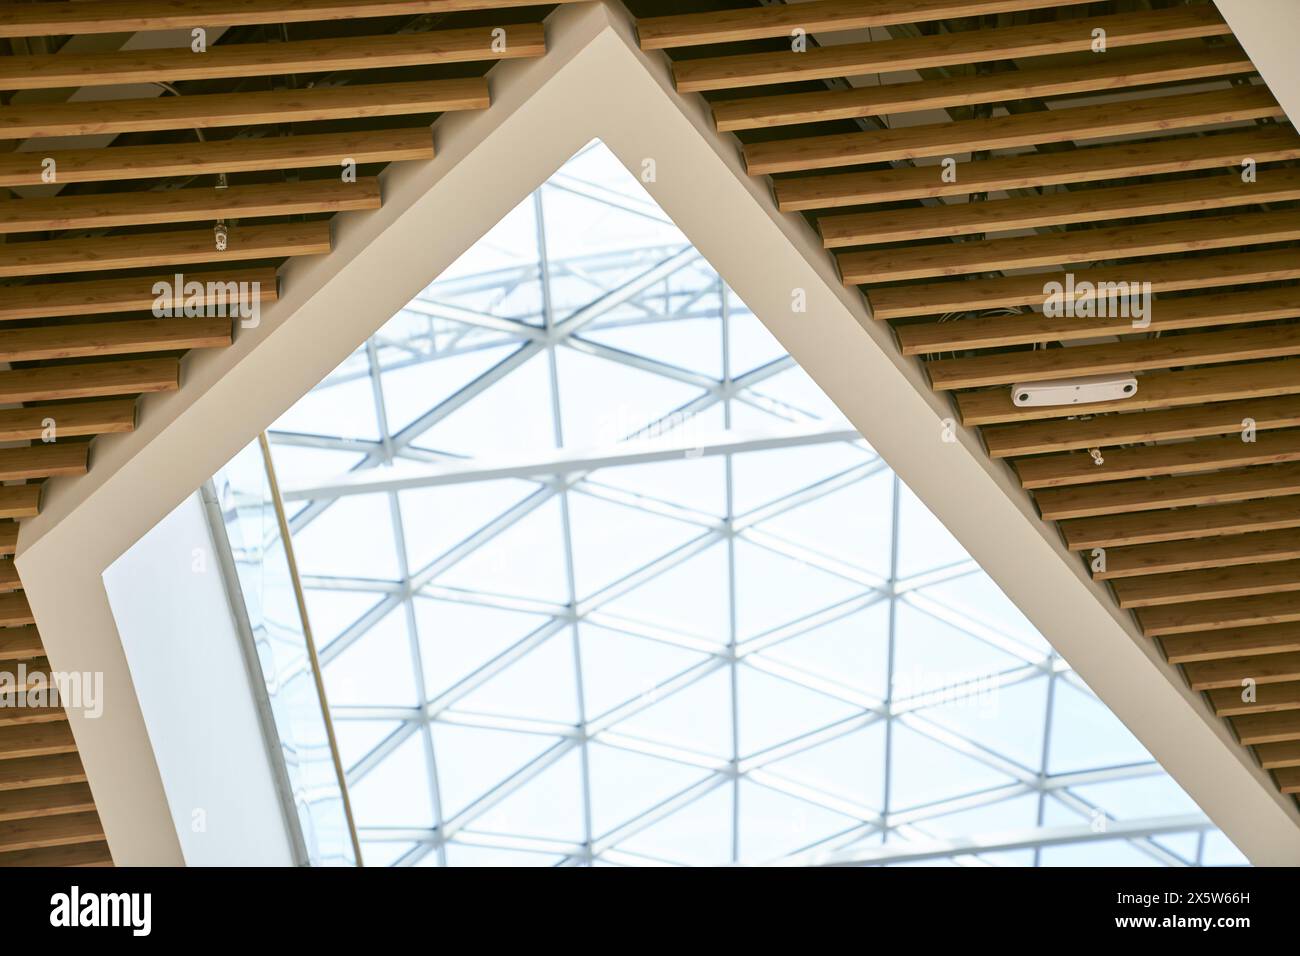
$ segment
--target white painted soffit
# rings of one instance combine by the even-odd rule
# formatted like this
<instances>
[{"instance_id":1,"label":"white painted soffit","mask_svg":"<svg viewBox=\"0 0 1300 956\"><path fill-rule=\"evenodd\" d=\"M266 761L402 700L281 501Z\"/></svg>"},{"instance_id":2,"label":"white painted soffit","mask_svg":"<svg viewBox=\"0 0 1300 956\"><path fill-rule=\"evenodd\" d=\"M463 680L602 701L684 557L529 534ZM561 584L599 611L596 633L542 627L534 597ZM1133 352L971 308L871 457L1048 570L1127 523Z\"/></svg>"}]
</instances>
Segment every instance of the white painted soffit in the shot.
<instances>
[{"instance_id":1,"label":"white painted soffit","mask_svg":"<svg viewBox=\"0 0 1300 956\"><path fill-rule=\"evenodd\" d=\"M1273 95L1285 111L1292 124L1300 128L1300 57L1296 50L1296 42L1300 32L1300 0L1213 0L1232 29L1236 39L1248 55Z\"/></svg>"},{"instance_id":2,"label":"white painted soffit","mask_svg":"<svg viewBox=\"0 0 1300 956\"><path fill-rule=\"evenodd\" d=\"M42 514L22 525L16 560L54 668L104 671L109 704L97 722L72 715L73 727L116 861L127 864L178 862L179 850L100 575L111 562L325 375L590 139L598 137L638 176L644 159L655 159L657 176L648 191L764 323L1095 691L1249 858L1259 864L1300 864L1300 814L1157 653L1040 520L1005 466L989 462L974 432L958 429L956 443L940 440L950 408L929 390L916 363L899 355L887 327L870 319L861 295L840 285L830 259L805 221L778 213L765 184L746 175L734 140L715 134L703 98L675 94L665 57L638 50L631 19L621 6L606 2L560 7L547 21L550 50L543 59L502 62L490 74L494 104L488 111L445 115L434 127L438 156L427 162L395 165L384 174L384 208L337 219L335 249L329 256L292 261L283 271L283 297L264 311L258 329L242 330L233 346L189 355L180 392L147 399L136 432L98 438L89 475L50 486ZM795 288L806 291L807 313L790 310Z\"/></svg>"}]
</instances>

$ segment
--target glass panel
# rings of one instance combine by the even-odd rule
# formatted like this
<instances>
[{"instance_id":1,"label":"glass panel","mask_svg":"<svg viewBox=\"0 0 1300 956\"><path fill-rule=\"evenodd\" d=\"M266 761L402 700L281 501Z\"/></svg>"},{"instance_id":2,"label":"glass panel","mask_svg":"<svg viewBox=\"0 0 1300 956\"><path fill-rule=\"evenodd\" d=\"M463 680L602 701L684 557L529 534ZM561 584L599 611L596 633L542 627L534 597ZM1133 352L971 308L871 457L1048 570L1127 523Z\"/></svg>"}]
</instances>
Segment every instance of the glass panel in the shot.
<instances>
[{"instance_id":1,"label":"glass panel","mask_svg":"<svg viewBox=\"0 0 1300 956\"><path fill-rule=\"evenodd\" d=\"M352 865L356 863L340 789L295 596L260 448L256 441L241 451L213 480L219 502L283 758L310 864L314 865Z\"/></svg>"}]
</instances>

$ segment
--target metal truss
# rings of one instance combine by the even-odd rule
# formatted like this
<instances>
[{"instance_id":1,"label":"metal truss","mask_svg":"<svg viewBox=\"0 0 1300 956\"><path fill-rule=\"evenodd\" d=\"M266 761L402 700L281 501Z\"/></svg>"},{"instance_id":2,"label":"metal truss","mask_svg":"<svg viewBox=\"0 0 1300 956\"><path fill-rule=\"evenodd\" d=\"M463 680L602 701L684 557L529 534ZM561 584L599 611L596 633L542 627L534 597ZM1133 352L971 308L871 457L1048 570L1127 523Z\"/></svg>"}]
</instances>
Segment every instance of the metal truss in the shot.
<instances>
[{"instance_id":1,"label":"metal truss","mask_svg":"<svg viewBox=\"0 0 1300 956\"><path fill-rule=\"evenodd\" d=\"M1043 847L1105 839L1122 841L1159 865L1196 865L1210 824L1203 816L1180 813L1119 822L1076 792L1085 785L1162 775L1155 761L1095 767L1073 774L1049 774L1054 693L1065 682L1090 695L1062 659L937 596L932 587L983 572L969 559L910 575L900 572L900 506L906 491L892 475L888 497L891 565L884 575L844 555L807 546L769 528L772 519L889 470L847 425L764 389L776 376L797 368L787 355L735 373L735 302L725 284L689 244L638 245L563 258L547 255L549 189L608 206L610 215L667 224L661 212L636 194L582 178L567 167L531 198L537 249L529 262L433 283L318 388L369 380L379 438L372 440L271 429L271 449L315 448L355 454L357 462L345 476L323 474L284 489L294 540L339 502L355 494L386 495L399 574L397 579L303 575L304 588L370 593L376 603L320 650L325 669L393 612L404 616L413 678L422 707L331 706L334 721L399 721L398 728L346 769L354 789L413 737L421 741L428 777L408 783L429 789L434 826L413 829L388 820L358 820L366 846L399 845L395 865L447 864L447 847L459 845L541 854L558 865L672 865L623 844L721 787L731 796L729 863L756 863L741 844L741 781L835 812L851 820L842 830L798 848L784 863L869 865L942 858L964 865L989 865L988 852L1028 848L1039 863ZM636 423L603 448L574 448L565 441L557 354L570 349L699 390L663 420ZM536 357L547 362L552 453L468 459L420 439ZM428 689L415 607L416 596L543 614L546 621L454 685L435 694ZM696 534L593 593L578 592L570 505L585 496L692 525ZM562 600L545 601L511 595L508 581L492 592L445 585L443 575L542 506L559 504L567 592ZM531 482L534 491L422 566L409 565L401 491L502 478ZM737 547L740 542L810 567L853 587L850 597L744 638L737 627ZM725 550L730 613L725 641L612 612L613 602L716 546ZM883 698L777 660L767 652L829 624L881 603L888 609L888 664ZM578 693L576 722L560 723L463 710L457 704L557 634L571 641ZM585 712L580 623L702 654L700 661L599 713ZM896 650L908 637L898 619L904 607L936 619L970 639L1010 655L1018 663L962 685L905 695L897 693ZM552 738L550 746L454 814L444 813L435 727L443 723ZM593 828L589 747L595 743L704 770L702 778L604 833ZM936 703L961 701L1040 678L1048 682L1040 759L1031 766L970 737L932 711ZM488 831L475 823L567 755L577 752L582 768L583 833L573 842ZM740 675L748 668L853 708L854 714L753 753L740 745ZM623 731L627 720L721 671L729 678L731 753L721 757ZM875 724L884 730L883 807L872 808L802 782L783 771L778 762ZM900 727L1004 774L1008 783L920 806L895 806L892 787ZM852 445L861 461L744 511L736 507L735 461L755 451ZM723 460L726 513L709 514L608 481L607 468L703 457ZM505 346L511 350L485 372L396 431L389 428L384 377L400 369L423 364L433 378L442 359ZM635 327L670 330L676 322L714 321L721 337L721 374L717 378L647 355L601 343L585 333ZM1038 800L1038 826L988 843L966 838L940 840L939 818L1028 795ZM576 283L598 290L585 305L564 312L556 303L556 290ZM1198 836L1197 854L1179 855L1154 839L1174 832ZM759 434L732 424L739 410L762 412L773 423ZM705 432L688 426L707 410L720 411L721 427ZM1049 807L1073 813L1078 826L1044 825ZM534 287L539 295L528 310L504 308Z\"/></svg>"},{"instance_id":2,"label":"metal truss","mask_svg":"<svg viewBox=\"0 0 1300 956\"><path fill-rule=\"evenodd\" d=\"M879 848L826 854L812 853L782 861L785 865L852 866L895 864L958 857L976 857L980 854L1025 849L1040 851L1045 847L1103 841L1132 836L1141 838L1160 833L1203 832L1212 826L1201 815L1192 814L1179 817L1144 818L1114 823L1105 828L1084 824L1073 826L1039 827L1002 833L896 844Z\"/></svg>"}]
</instances>

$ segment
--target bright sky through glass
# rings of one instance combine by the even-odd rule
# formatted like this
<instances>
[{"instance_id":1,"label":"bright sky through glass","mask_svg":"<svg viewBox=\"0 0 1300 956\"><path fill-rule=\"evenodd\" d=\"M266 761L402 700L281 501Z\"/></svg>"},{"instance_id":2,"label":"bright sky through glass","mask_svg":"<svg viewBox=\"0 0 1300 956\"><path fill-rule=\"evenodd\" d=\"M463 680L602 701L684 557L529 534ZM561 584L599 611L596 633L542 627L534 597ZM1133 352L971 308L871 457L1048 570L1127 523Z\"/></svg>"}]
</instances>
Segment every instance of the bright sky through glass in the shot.
<instances>
[{"instance_id":1,"label":"bright sky through glass","mask_svg":"<svg viewBox=\"0 0 1300 956\"><path fill-rule=\"evenodd\" d=\"M273 426L270 433L356 814L367 865L727 864L823 853L870 862L976 865L1178 865L1244 860L845 420L606 148L588 145ZM926 852L932 841L993 834L1002 841L981 855Z\"/></svg>"}]
</instances>

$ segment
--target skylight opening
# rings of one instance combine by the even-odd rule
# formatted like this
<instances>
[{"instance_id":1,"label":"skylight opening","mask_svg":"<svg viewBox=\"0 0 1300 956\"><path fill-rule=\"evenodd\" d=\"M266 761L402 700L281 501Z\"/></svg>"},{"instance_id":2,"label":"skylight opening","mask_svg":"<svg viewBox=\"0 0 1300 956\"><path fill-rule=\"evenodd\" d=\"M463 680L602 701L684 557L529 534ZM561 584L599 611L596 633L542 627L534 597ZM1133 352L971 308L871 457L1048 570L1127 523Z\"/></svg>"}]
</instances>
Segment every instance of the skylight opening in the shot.
<instances>
[{"instance_id":1,"label":"skylight opening","mask_svg":"<svg viewBox=\"0 0 1300 956\"><path fill-rule=\"evenodd\" d=\"M366 865L711 865L765 862L990 865L1178 865L1245 861L891 470L603 145L592 141L267 431L356 830ZM267 507L256 444L218 478L227 516ZM943 854L923 849L935 840L1011 833L1003 848Z\"/></svg>"}]
</instances>

